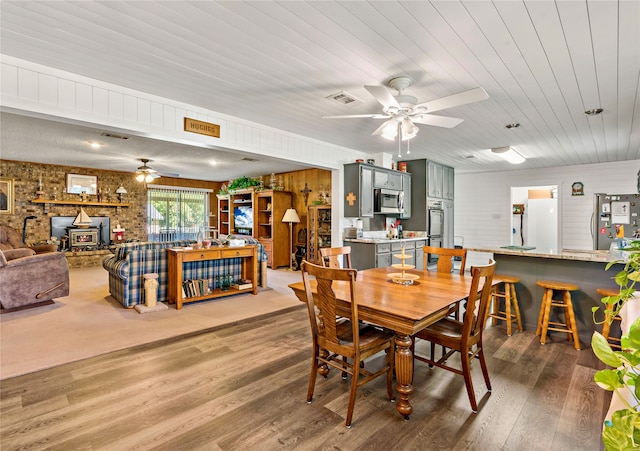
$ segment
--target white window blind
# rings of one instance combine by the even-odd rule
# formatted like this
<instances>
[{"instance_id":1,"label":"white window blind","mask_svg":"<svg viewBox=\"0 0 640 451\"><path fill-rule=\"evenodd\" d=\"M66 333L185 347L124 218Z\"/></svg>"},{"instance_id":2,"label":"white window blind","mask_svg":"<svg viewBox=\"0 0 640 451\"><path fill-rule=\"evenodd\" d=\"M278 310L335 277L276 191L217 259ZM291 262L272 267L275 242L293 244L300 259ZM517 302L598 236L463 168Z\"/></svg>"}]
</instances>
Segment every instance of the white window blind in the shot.
<instances>
[{"instance_id":1,"label":"white window blind","mask_svg":"<svg viewBox=\"0 0 640 451\"><path fill-rule=\"evenodd\" d=\"M147 221L148 241L196 240L199 232L203 233L208 225L209 199L210 190L180 187L156 186L148 188Z\"/></svg>"}]
</instances>

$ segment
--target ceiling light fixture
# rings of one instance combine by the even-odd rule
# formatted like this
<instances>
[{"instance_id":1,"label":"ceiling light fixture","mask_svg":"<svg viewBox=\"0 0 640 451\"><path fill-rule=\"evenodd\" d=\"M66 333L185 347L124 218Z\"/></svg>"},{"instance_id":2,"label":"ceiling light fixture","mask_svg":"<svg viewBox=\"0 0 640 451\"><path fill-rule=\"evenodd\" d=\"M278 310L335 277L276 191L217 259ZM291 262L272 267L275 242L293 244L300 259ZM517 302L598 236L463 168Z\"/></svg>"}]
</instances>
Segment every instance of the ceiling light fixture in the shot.
<instances>
[{"instance_id":1,"label":"ceiling light fixture","mask_svg":"<svg viewBox=\"0 0 640 451\"><path fill-rule=\"evenodd\" d=\"M398 122L394 119L390 119L384 124L382 132L382 137L388 140L394 141L398 133Z\"/></svg>"},{"instance_id":2,"label":"ceiling light fixture","mask_svg":"<svg viewBox=\"0 0 640 451\"><path fill-rule=\"evenodd\" d=\"M95 149L99 149L101 146L101 144L97 142L90 141L89 143L91 147Z\"/></svg>"},{"instance_id":3,"label":"ceiling light fixture","mask_svg":"<svg viewBox=\"0 0 640 451\"><path fill-rule=\"evenodd\" d=\"M150 174L145 174L141 173L136 176L136 180L139 182L143 182L148 183L152 182L154 179L154 177Z\"/></svg>"},{"instance_id":4,"label":"ceiling light fixture","mask_svg":"<svg viewBox=\"0 0 640 451\"><path fill-rule=\"evenodd\" d=\"M598 108L594 109L589 109L584 112L586 115L591 116L595 116L600 114L604 111L603 110L602 108Z\"/></svg>"},{"instance_id":5,"label":"ceiling light fixture","mask_svg":"<svg viewBox=\"0 0 640 451\"><path fill-rule=\"evenodd\" d=\"M520 164L527 160L526 159L510 147L501 147L497 148L491 148L491 152L499 156L507 161L512 164Z\"/></svg>"},{"instance_id":6,"label":"ceiling light fixture","mask_svg":"<svg viewBox=\"0 0 640 451\"><path fill-rule=\"evenodd\" d=\"M405 141L409 140L415 137L419 133L419 128L413 123L409 117L405 117L402 121L401 125L402 131L402 140Z\"/></svg>"},{"instance_id":7,"label":"ceiling light fixture","mask_svg":"<svg viewBox=\"0 0 640 451\"><path fill-rule=\"evenodd\" d=\"M518 123L511 123L504 126L509 129L516 128L517 128L522 124Z\"/></svg>"}]
</instances>

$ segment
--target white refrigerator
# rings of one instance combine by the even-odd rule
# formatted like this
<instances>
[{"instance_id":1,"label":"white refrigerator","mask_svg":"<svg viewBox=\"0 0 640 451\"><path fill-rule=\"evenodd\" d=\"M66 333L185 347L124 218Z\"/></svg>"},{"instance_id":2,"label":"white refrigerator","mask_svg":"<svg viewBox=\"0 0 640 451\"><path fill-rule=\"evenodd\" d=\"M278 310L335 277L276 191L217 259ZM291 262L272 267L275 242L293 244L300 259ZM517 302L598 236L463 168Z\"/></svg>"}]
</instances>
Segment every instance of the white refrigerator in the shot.
<instances>
[{"instance_id":1,"label":"white refrigerator","mask_svg":"<svg viewBox=\"0 0 640 451\"><path fill-rule=\"evenodd\" d=\"M525 241L525 245L535 247L537 251L545 252L558 250L558 211L556 198L543 198L539 199L528 199L527 206L525 211L527 218L527 231Z\"/></svg>"}]
</instances>

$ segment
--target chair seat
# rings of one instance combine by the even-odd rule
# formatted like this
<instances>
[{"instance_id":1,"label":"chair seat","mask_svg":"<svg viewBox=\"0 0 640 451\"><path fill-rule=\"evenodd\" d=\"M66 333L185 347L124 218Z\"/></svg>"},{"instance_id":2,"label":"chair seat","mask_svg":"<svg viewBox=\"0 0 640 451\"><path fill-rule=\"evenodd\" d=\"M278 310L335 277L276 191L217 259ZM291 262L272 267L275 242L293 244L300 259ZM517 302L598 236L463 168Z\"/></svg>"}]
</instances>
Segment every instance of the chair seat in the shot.
<instances>
[{"instance_id":1,"label":"chair seat","mask_svg":"<svg viewBox=\"0 0 640 451\"><path fill-rule=\"evenodd\" d=\"M394 333L385 329L376 328L365 323L360 323L359 332L359 343L361 349L368 349L374 347L376 347L389 340L394 336ZM351 321L349 320L343 320L337 327L337 335L341 345L353 345L353 337Z\"/></svg>"},{"instance_id":2,"label":"chair seat","mask_svg":"<svg viewBox=\"0 0 640 451\"><path fill-rule=\"evenodd\" d=\"M447 317L429 326L416 334L416 337L427 340L430 340L435 337L441 338L445 337L449 339L458 339L462 336L463 322L454 319L449 317Z\"/></svg>"}]
</instances>

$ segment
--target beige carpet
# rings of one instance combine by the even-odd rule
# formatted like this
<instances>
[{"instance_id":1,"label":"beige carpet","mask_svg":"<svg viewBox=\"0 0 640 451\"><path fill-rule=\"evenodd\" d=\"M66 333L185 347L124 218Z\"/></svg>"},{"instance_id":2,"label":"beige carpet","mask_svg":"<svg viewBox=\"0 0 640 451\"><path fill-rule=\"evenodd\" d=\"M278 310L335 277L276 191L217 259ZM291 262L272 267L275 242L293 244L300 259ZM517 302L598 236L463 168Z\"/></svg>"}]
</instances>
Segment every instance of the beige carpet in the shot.
<instances>
[{"instance_id":1,"label":"beige carpet","mask_svg":"<svg viewBox=\"0 0 640 451\"><path fill-rule=\"evenodd\" d=\"M142 314L133 309L126 309L109 295L107 273L100 267L70 269L71 286L70 295L56 300L55 304L0 315L0 380L23 374L148 342L196 331L295 306L300 304L287 285L301 280L300 272L292 272L285 270L268 270L268 288L260 291L258 295L243 294L185 305L179 312L172 304L167 310Z\"/></svg>"}]
</instances>

